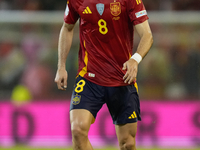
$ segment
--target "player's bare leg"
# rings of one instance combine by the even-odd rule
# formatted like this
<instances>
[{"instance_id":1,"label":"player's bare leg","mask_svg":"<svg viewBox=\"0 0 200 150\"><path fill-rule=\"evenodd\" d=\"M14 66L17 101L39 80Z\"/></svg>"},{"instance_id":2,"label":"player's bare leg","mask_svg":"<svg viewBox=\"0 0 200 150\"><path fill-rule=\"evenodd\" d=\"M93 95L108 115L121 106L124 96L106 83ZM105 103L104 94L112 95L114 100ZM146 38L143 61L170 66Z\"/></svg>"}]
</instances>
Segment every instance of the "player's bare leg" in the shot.
<instances>
[{"instance_id":1,"label":"player's bare leg","mask_svg":"<svg viewBox=\"0 0 200 150\"><path fill-rule=\"evenodd\" d=\"M93 150L93 149L90 142L88 138L88 132L91 124L94 118L92 114L88 111L83 109L75 109L70 111L70 116L71 128L72 134L73 150Z\"/></svg>"},{"instance_id":2,"label":"player's bare leg","mask_svg":"<svg viewBox=\"0 0 200 150\"><path fill-rule=\"evenodd\" d=\"M120 150L136 150L135 138L137 130L137 122L135 123L130 123L123 125L117 125L115 126L117 137L119 142Z\"/></svg>"}]
</instances>

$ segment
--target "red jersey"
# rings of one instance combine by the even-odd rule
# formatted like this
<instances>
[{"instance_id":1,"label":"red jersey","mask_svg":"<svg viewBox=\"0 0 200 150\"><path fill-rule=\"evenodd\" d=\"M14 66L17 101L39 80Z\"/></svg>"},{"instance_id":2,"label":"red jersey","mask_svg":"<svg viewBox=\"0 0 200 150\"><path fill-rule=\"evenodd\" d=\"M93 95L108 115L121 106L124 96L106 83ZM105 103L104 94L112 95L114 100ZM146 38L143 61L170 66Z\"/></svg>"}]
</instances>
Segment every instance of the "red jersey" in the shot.
<instances>
[{"instance_id":1,"label":"red jersey","mask_svg":"<svg viewBox=\"0 0 200 150\"><path fill-rule=\"evenodd\" d=\"M69 24L75 24L78 19L80 24L80 40L79 61L79 65L78 74L83 77L92 82L102 86L122 86L129 85L124 83L123 77L126 71L122 71L123 65L132 55L133 43L133 36L134 30L133 26L137 24L141 23L148 19L148 17L144 6L141 0L69 0L67 6L64 17L64 21Z\"/></svg>"}]
</instances>

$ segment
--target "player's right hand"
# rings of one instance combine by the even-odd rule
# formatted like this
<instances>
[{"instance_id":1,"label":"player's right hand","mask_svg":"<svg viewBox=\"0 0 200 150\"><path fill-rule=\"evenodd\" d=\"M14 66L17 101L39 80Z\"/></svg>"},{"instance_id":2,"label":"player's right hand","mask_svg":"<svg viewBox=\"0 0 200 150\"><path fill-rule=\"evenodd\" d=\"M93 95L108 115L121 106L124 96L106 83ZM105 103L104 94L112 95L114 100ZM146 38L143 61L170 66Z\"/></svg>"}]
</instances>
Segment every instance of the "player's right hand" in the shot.
<instances>
[{"instance_id":1,"label":"player's right hand","mask_svg":"<svg viewBox=\"0 0 200 150\"><path fill-rule=\"evenodd\" d=\"M58 69L56 74L55 81L57 84L58 89L62 90L66 90L67 86L67 82L68 74L66 70L64 69Z\"/></svg>"},{"instance_id":2,"label":"player's right hand","mask_svg":"<svg viewBox=\"0 0 200 150\"><path fill-rule=\"evenodd\" d=\"M138 70L138 61L137 63L134 59L130 59L124 63L123 66L122 70L126 70L126 72L123 78L125 84L126 83L130 84L136 81L137 74Z\"/></svg>"}]
</instances>

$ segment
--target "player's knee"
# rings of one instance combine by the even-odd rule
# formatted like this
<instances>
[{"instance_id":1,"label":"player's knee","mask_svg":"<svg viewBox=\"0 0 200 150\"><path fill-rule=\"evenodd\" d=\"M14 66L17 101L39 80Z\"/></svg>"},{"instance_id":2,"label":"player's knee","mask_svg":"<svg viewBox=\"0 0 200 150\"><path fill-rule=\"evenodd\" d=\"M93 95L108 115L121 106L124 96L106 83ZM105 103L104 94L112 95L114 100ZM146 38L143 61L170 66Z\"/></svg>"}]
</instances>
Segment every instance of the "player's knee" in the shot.
<instances>
[{"instance_id":1,"label":"player's knee","mask_svg":"<svg viewBox=\"0 0 200 150\"><path fill-rule=\"evenodd\" d=\"M77 125L73 124L72 123L71 128L72 136L74 140L80 140L86 138L87 138L88 134L87 130L85 130L85 128L81 126L76 124Z\"/></svg>"},{"instance_id":2,"label":"player's knee","mask_svg":"<svg viewBox=\"0 0 200 150\"><path fill-rule=\"evenodd\" d=\"M85 131L82 129L78 127L76 127L71 130L72 134L72 135L75 139L87 137L87 135L86 131Z\"/></svg>"},{"instance_id":3,"label":"player's knee","mask_svg":"<svg viewBox=\"0 0 200 150\"><path fill-rule=\"evenodd\" d=\"M131 139L127 140L128 139L121 141L120 144L120 150L136 150L135 141L134 139L129 140Z\"/></svg>"},{"instance_id":4,"label":"player's knee","mask_svg":"<svg viewBox=\"0 0 200 150\"><path fill-rule=\"evenodd\" d=\"M119 147L121 148L119 149L124 150L136 150L135 147L135 143L125 143Z\"/></svg>"}]
</instances>

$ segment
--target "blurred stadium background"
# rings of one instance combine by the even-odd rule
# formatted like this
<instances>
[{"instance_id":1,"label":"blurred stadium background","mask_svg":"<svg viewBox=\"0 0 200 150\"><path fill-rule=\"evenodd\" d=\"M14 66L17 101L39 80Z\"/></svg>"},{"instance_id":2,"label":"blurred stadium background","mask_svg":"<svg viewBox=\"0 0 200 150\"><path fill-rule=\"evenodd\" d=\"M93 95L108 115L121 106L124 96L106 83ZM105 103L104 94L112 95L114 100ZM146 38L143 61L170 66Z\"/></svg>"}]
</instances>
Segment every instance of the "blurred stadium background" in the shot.
<instances>
[{"instance_id":1,"label":"blurred stadium background","mask_svg":"<svg viewBox=\"0 0 200 150\"><path fill-rule=\"evenodd\" d=\"M68 111L70 98L78 65L77 60L77 56L79 45L78 25L76 27L73 44L66 65L69 73L68 88L65 92L57 90L54 78L57 67L57 44L59 32L63 21L63 17L66 4L66 0L52 1L54 0L0 0L0 149L35 149L35 147L50 148L48 147L66 148L71 146L71 142ZM143 0L147 9L154 38L154 43L152 48L147 56L140 65L138 79L143 121L139 123L137 140L138 150L151 149L177 149L200 149L200 0ZM107 108L103 107L91 129L90 136L92 142L95 148L114 147L111 149L117 149L117 141L115 136L114 127L107 112ZM139 41L136 33L135 40L135 46Z\"/></svg>"}]
</instances>

